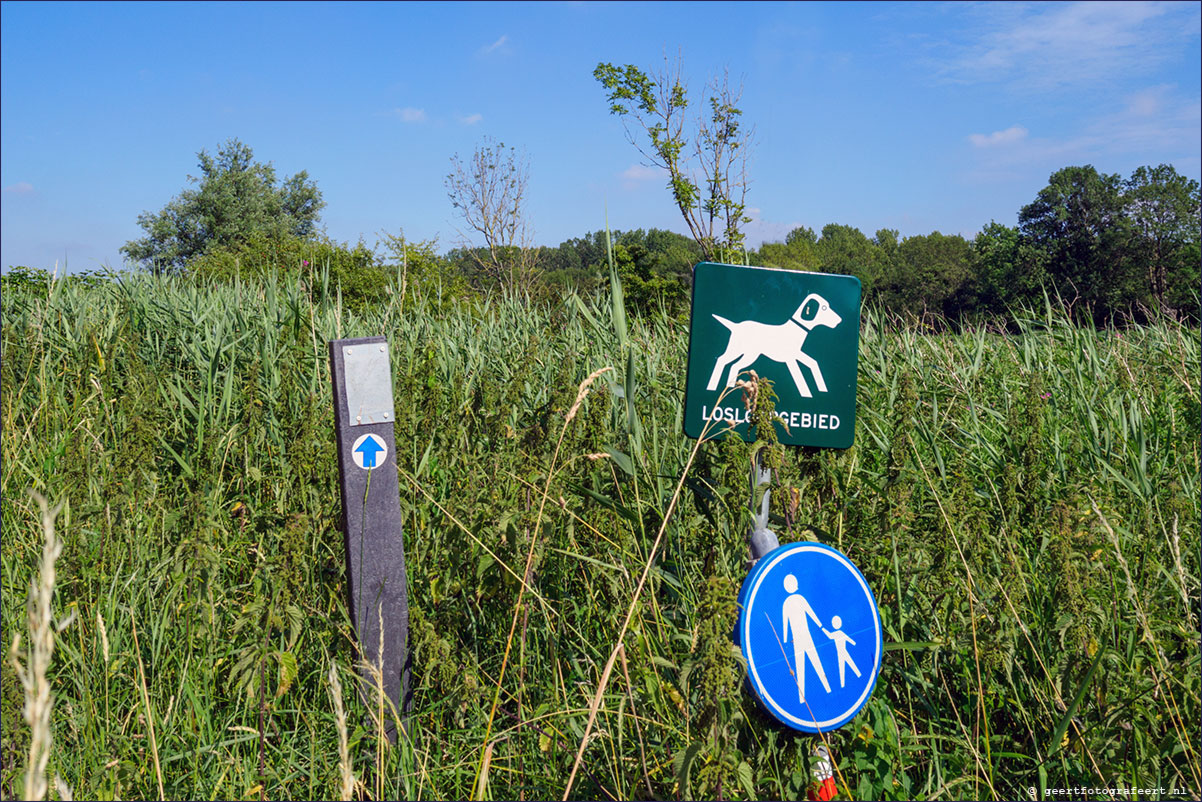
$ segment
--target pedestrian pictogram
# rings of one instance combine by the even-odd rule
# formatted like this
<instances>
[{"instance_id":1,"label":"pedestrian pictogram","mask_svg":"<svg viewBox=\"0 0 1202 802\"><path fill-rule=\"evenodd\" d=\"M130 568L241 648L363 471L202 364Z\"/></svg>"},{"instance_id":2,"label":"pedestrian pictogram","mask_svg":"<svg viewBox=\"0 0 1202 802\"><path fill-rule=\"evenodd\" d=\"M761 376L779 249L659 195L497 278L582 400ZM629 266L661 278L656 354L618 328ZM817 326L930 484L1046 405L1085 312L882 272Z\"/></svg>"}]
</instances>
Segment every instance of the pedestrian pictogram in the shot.
<instances>
[{"instance_id":1,"label":"pedestrian pictogram","mask_svg":"<svg viewBox=\"0 0 1202 802\"><path fill-rule=\"evenodd\" d=\"M747 578L740 594L739 643L747 660L750 685L772 715L795 729L815 733L837 728L850 721L870 697L879 671L883 647L880 618L874 595L863 576L843 553L822 544L805 542L780 546L760 559Z\"/></svg>"}]
</instances>

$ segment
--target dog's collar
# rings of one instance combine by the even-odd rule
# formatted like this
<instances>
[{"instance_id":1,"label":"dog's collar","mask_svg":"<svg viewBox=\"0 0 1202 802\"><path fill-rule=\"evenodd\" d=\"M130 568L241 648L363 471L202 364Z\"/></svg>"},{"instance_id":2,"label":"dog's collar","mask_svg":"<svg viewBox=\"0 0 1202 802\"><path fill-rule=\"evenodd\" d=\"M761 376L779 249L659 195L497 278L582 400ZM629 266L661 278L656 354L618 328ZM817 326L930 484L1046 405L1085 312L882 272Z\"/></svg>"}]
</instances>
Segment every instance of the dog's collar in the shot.
<instances>
[{"instance_id":1,"label":"dog's collar","mask_svg":"<svg viewBox=\"0 0 1202 802\"><path fill-rule=\"evenodd\" d=\"M814 327L812 322L808 324L800 319L795 315L790 318L790 321L794 323L808 332Z\"/></svg>"}]
</instances>

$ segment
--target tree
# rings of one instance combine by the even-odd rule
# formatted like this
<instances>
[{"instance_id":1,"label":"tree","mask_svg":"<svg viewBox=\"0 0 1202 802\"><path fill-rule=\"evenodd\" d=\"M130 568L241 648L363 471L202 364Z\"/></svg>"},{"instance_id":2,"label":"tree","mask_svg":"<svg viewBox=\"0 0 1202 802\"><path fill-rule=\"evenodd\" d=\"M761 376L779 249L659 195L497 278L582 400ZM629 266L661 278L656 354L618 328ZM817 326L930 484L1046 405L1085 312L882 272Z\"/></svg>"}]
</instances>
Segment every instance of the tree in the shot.
<instances>
[{"instance_id":1,"label":"tree","mask_svg":"<svg viewBox=\"0 0 1202 802\"><path fill-rule=\"evenodd\" d=\"M930 313L951 317L961 310L963 303L963 288L970 275L972 260L971 245L960 235L944 235L936 231L930 234L907 237L898 245L896 268L887 281L888 305L896 312L906 312L916 314Z\"/></svg>"},{"instance_id":2,"label":"tree","mask_svg":"<svg viewBox=\"0 0 1202 802\"><path fill-rule=\"evenodd\" d=\"M1186 293L1197 289L1199 278L1198 248L1202 225L1200 218L1199 182L1180 175L1172 166L1163 164L1156 167L1139 167L1125 183L1123 196L1124 212L1132 227L1131 248L1135 261L1143 266L1149 294L1156 307L1163 309L1197 302Z\"/></svg>"},{"instance_id":3,"label":"tree","mask_svg":"<svg viewBox=\"0 0 1202 802\"><path fill-rule=\"evenodd\" d=\"M824 226L816 244L821 268L824 272L853 275L861 280L864 300L870 300L874 297L879 274L880 251L857 227L831 223Z\"/></svg>"},{"instance_id":4,"label":"tree","mask_svg":"<svg viewBox=\"0 0 1202 802\"><path fill-rule=\"evenodd\" d=\"M811 228L801 226L790 231L783 242L764 242L754 257L754 263L766 266L805 271L816 271L819 266L819 257L817 249L817 236Z\"/></svg>"},{"instance_id":5,"label":"tree","mask_svg":"<svg viewBox=\"0 0 1202 802\"><path fill-rule=\"evenodd\" d=\"M742 128L739 102L743 87L732 88L726 74L709 82L708 110L692 120L687 120L688 92L681 78L680 59L672 67L665 58L664 69L652 78L632 64L622 67L600 62L592 75L609 92L610 112L623 118L628 138L650 165L665 170L674 202L706 259L723 258L729 260L743 248L744 236L740 227L751 220L744 214L747 189L747 163L755 131ZM641 145L631 126L645 134L649 144Z\"/></svg>"},{"instance_id":6,"label":"tree","mask_svg":"<svg viewBox=\"0 0 1202 802\"><path fill-rule=\"evenodd\" d=\"M1046 257L1045 253L1022 238L1018 229L992 221L976 235L973 241L973 266L970 288L975 311L991 315L1006 315L1017 309L1033 308L1042 302L1042 294L1048 283L1044 262Z\"/></svg>"},{"instance_id":7,"label":"tree","mask_svg":"<svg viewBox=\"0 0 1202 802\"><path fill-rule=\"evenodd\" d=\"M278 184L273 164L254 162L252 149L237 139L229 139L220 147L215 158L202 149L198 155L201 176L187 178L198 187L183 191L157 213L144 212L138 216L138 224L148 234L144 238L127 242L120 250L131 260L142 263L155 272L184 269L192 259L216 247L235 249L243 245L254 235L262 235L271 240L287 237L308 238L314 234L321 210L325 205L315 183L304 170Z\"/></svg>"},{"instance_id":8,"label":"tree","mask_svg":"<svg viewBox=\"0 0 1202 802\"><path fill-rule=\"evenodd\" d=\"M624 299L628 307L648 312L659 304L670 310L676 310L687 298L687 286L680 275L666 267L661 255L653 252L636 238L627 238L626 242L620 241L613 244L614 263L622 283Z\"/></svg>"},{"instance_id":9,"label":"tree","mask_svg":"<svg viewBox=\"0 0 1202 802\"><path fill-rule=\"evenodd\" d=\"M1091 308L1097 320L1130 308L1139 298L1139 280L1132 273L1126 248L1129 238L1123 204L1123 182L1119 175L1099 174L1091 164L1083 167L1066 167L1050 176L1048 185L1039 192L1035 201L1023 207L1019 214L1019 230L1024 240L1045 252L1047 270L1055 291L1071 303L1078 298Z\"/></svg>"},{"instance_id":10,"label":"tree","mask_svg":"<svg viewBox=\"0 0 1202 802\"><path fill-rule=\"evenodd\" d=\"M407 298L419 287L437 293L439 297L448 298L463 295L466 285L463 276L453 272L448 262L437 254L437 239L414 241L407 239L402 231L396 234L381 230L376 249L383 248L387 255L382 264L394 274L393 291L399 298L399 311L403 312Z\"/></svg>"},{"instance_id":11,"label":"tree","mask_svg":"<svg viewBox=\"0 0 1202 802\"><path fill-rule=\"evenodd\" d=\"M524 204L529 178L529 157L487 137L465 165L457 153L451 158L452 170L445 179L449 199L468 227L484 237L485 249L471 249L465 239L464 250L488 278L513 288L529 289L534 281L538 252L532 242L532 233L525 216Z\"/></svg>"},{"instance_id":12,"label":"tree","mask_svg":"<svg viewBox=\"0 0 1202 802\"><path fill-rule=\"evenodd\" d=\"M625 298L632 303L633 291L625 282L624 264L636 277L630 281L662 282L662 286L651 289L647 297L671 299L686 296L691 283L691 268L701 257L700 249L692 239L678 233L660 229L639 229L632 231L609 231L608 238L614 252L616 265L623 279ZM596 231L579 238L570 239L553 248L545 248L540 261L541 274L549 284L586 293L609 282L607 235L606 231Z\"/></svg>"}]
</instances>

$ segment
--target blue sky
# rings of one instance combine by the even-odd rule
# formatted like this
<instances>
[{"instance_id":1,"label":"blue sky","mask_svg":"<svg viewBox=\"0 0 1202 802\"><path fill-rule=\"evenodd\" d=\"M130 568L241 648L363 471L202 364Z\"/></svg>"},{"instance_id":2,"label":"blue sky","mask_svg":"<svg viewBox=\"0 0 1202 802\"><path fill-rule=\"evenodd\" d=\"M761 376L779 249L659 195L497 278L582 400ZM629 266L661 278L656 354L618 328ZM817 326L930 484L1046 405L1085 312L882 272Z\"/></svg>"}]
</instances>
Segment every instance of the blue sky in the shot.
<instances>
[{"instance_id":1,"label":"blue sky","mask_svg":"<svg viewBox=\"0 0 1202 802\"><path fill-rule=\"evenodd\" d=\"M617 229L660 227L686 232L659 175L643 166L591 72L602 61L654 69L679 53L696 101L709 76L726 69L745 86L741 107L757 138L751 166L749 243L781 238L796 225L850 224L868 233L895 227L904 236L938 231L971 236L991 220L1014 225L1019 211L1061 166L1085 164L1126 176L1139 165L1168 163L1197 180L1202 166L1200 3L1188 3L421 3L134 3L2 3L0 10L0 264L79 270L121 265L120 245L141 235L136 216L162 208L197 173L196 152L239 137L284 177L304 169L317 181L327 203L322 219L329 237L374 244L380 230L452 248L464 242L443 184L453 154L469 155L486 135L527 151L531 167L528 212L538 243L555 244L608 224Z\"/></svg>"}]
</instances>

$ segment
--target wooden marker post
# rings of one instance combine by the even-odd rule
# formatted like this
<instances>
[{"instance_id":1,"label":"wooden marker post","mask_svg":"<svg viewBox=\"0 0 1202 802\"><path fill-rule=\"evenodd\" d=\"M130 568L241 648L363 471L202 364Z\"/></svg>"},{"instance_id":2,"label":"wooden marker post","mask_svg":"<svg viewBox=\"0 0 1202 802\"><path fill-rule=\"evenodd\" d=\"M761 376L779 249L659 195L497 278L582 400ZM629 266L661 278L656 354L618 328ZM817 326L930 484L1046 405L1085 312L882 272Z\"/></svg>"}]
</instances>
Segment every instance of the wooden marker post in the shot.
<instances>
[{"instance_id":1,"label":"wooden marker post","mask_svg":"<svg viewBox=\"0 0 1202 802\"><path fill-rule=\"evenodd\" d=\"M388 346L384 336L329 341L330 354L347 566L348 607L359 639L359 658L381 669L385 697L385 729L391 741L396 739L395 723L390 706L401 716L410 708L407 587L394 430L394 411ZM378 701L372 671L363 668L360 690L365 702L375 711Z\"/></svg>"}]
</instances>

